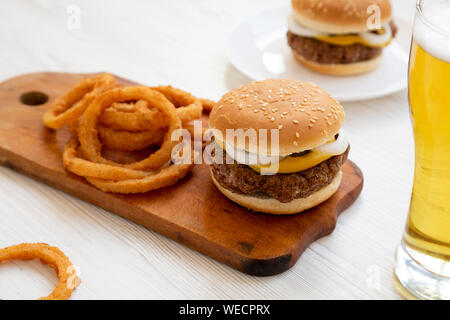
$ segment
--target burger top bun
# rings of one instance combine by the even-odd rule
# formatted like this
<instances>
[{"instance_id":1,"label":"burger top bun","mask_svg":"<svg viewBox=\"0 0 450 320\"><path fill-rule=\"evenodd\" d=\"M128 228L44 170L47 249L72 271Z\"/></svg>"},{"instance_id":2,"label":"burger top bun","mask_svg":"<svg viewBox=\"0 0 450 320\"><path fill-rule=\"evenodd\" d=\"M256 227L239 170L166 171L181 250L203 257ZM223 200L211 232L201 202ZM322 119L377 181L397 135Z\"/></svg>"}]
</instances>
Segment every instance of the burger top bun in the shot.
<instances>
[{"instance_id":1,"label":"burger top bun","mask_svg":"<svg viewBox=\"0 0 450 320\"><path fill-rule=\"evenodd\" d=\"M276 156L285 156L290 154L312 149L330 141L341 128L345 117L343 107L324 90L315 84L285 79L270 79L266 80L250 82L224 95L217 103L209 115L209 128L218 130L228 143L232 142L233 147L255 153ZM236 139L226 135L226 129L242 129L244 133L249 129L255 129L257 136L256 142L248 139ZM271 129L279 129L279 150L271 150ZM267 143L261 138L259 129L267 129ZM261 152L259 144L267 145L267 152Z\"/></svg>"},{"instance_id":2,"label":"burger top bun","mask_svg":"<svg viewBox=\"0 0 450 320\"><path fill-rule=\"evenodd\" d=\"M361 33L368 31L370 26L379 18L380 26L387 24L391 19L392 12L391 5L389 0L291 0L295 20L300 24L311 29L329 34Z\"/></svg>"}]
</instances>

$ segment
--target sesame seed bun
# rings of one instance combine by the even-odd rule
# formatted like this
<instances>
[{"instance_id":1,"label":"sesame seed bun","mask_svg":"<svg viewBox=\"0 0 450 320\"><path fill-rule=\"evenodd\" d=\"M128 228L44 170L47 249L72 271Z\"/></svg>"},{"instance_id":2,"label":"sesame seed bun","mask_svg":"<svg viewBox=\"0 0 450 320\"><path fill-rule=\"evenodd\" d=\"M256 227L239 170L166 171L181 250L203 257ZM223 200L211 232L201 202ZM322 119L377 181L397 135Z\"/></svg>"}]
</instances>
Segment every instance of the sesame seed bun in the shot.
<instances>
[{"instance_id":1,"label":"sesame seed bun","mask_svg":"<svg viewBox=\"0 0 450 320\"><path fill-rule=\"evenodd\" d=\"M286 203L283 203L273 198L265 198L239 194L231 191L221 186L212 173L211 174L213 182L216 186L226 197L240 205L254 211L279 215L295 214L306 210L316 206L330 198L338 189L340 185L342 177L342 172L340 171L330 184L309 196L305 198L298 198Z\"/></svg>"},{"instance_id":2,"label":"sesame seed bun","mask_svg":"<svg viewBox=\"0 0 450 320\"><path fill-rule=\"evenodd\" d=\"M218 130L225 139L227 129L241 129L245 132L249 129L254 129L257 134L257 141L249 141L249 139L234 139L226 138L227 142L232 143L235 148L244 150L254 153L277 156L284 156L294 153L312 149L330 141L340 129L344 121L345 116L343 108L340 104L324 90L315 84L285 79L270 79L262 81L254 81L240 87L226 94L217 102L209 116L209 127ZM279 129L279 150L271 150L271 129ZM267 153L259 151L259 141L265 145L265 140L259 137L260 129L267 129Z\"/></svg>"},{"instance_id":3,"label":"sesame seed bun","mask_svg":"<svg viewBox=\"0 0 450 320\"><path fill-rule=\"evenodd\" d=\"M380 64L382 60L382 54L370 60L352 63L340 64L323 64L308 60L302 56L298 54L292 49L292 54L296 60L308 68L317 72L332 75L344 76L351 75L366 73L377 68Z\"/></svg>"},{"instance_id":4,"label":"sesame seed bun","mask_svg":"<svg viewBox=\"0 0 450 320\"><path fill-rule=\"evenodd\" d=\"M392 18L392 12L391 5L389 0L360 0L356 1L342 0L291 0L294 18L297 22L311 29L325 33L332 34L361 33L369 30L367 21L374 17L374 11L368 10L370 6L375 5L379 8L380 25L386 25Z\"/></svg>"}]
</instances>

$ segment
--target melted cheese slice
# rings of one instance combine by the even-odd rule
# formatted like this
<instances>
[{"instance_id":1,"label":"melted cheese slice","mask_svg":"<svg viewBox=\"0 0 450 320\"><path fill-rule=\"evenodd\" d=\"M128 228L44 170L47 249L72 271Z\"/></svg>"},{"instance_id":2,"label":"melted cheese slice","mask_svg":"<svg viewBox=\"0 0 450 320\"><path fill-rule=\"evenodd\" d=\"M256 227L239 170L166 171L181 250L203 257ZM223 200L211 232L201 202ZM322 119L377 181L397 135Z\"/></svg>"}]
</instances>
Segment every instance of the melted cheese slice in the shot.
<instances>
[{"instance_id":1,"label":"melted cheese slice","mask_svg":"<svg viewBox=\"0 0 450 320\"><path fill-rule=\"evenodd\" d=\"M334 156L334 154L323 153L323 152L313 150L307 154L303 156L297 157L293 157L289 156L285 158L278 162L278 169L276 165L250 165L249 167L258 172L264 171L265 174L272 173L293 173L303 171L313 167L326 160Z\"/></svg>"},{"instance_id":2,"label":"melted cheese slice","mask_svg":"<svg viewBox=\"0 0 450 320\"><path fill-rule=\"evenodd\" d=\"M392 40L392 36L388 38L386 42L376 43L367 41L366 39L359 35L321 35L319 36L313 37L324 42L330 43L335 45L339 45L343 46L350 45L357 43L370 47L383 48L389 45Z\"/></svg>"}]
</instances>

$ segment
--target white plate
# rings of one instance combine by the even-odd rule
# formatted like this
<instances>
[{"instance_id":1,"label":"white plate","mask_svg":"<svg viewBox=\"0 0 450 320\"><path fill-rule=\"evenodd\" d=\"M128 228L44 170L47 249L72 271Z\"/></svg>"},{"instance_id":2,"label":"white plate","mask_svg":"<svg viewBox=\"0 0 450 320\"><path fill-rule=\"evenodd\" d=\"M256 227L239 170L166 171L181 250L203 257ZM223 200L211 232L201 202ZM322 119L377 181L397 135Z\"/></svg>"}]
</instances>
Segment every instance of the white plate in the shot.
<instances>
[{"instance_id":1,"label":"white plate","mask_svg":"<svg viewBox=\"0 0 450 320\"><path fill-rule=\"evenodd\" d=\"M261 80L269 78L287 78L313 82L321 86L337 99L341 101L351 101L369 99L384 96L406 88L407 82L407 72L408 56L394 40L384 51L382 63L376 70L362 75L341 77L324 75L308 70L292 58L291 50L287 43L286 33L287 29L286 25L287 17L292 9L288 7L283 7L261 13L240 24L231 34L228 45L228 55L231 62L238 70L254 80Z\"/></svg>"}]
</instances>

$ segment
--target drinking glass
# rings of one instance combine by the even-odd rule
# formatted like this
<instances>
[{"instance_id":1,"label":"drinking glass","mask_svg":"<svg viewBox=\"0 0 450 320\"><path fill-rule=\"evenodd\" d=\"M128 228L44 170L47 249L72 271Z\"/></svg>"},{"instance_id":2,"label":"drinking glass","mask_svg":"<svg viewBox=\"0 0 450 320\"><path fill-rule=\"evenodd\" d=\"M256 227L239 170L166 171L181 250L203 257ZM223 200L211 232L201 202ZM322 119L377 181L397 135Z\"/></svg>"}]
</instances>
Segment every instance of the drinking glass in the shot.
<instances>
[{"instance_id":1,"label":"drinking glass","mask_svg":"<svg viewBox=\"0 0 450 320\"><path fill-rule=\"evenodd\" d=\"M419 0L417 2L414 29L410 53L409 72L409 102L415 142L415 161L414 182L408 218L402 241L396 252L396 261L395 274L402 285L416 297L424 299L450 299L450 0Z\"/></svg>"}]
</instances>

